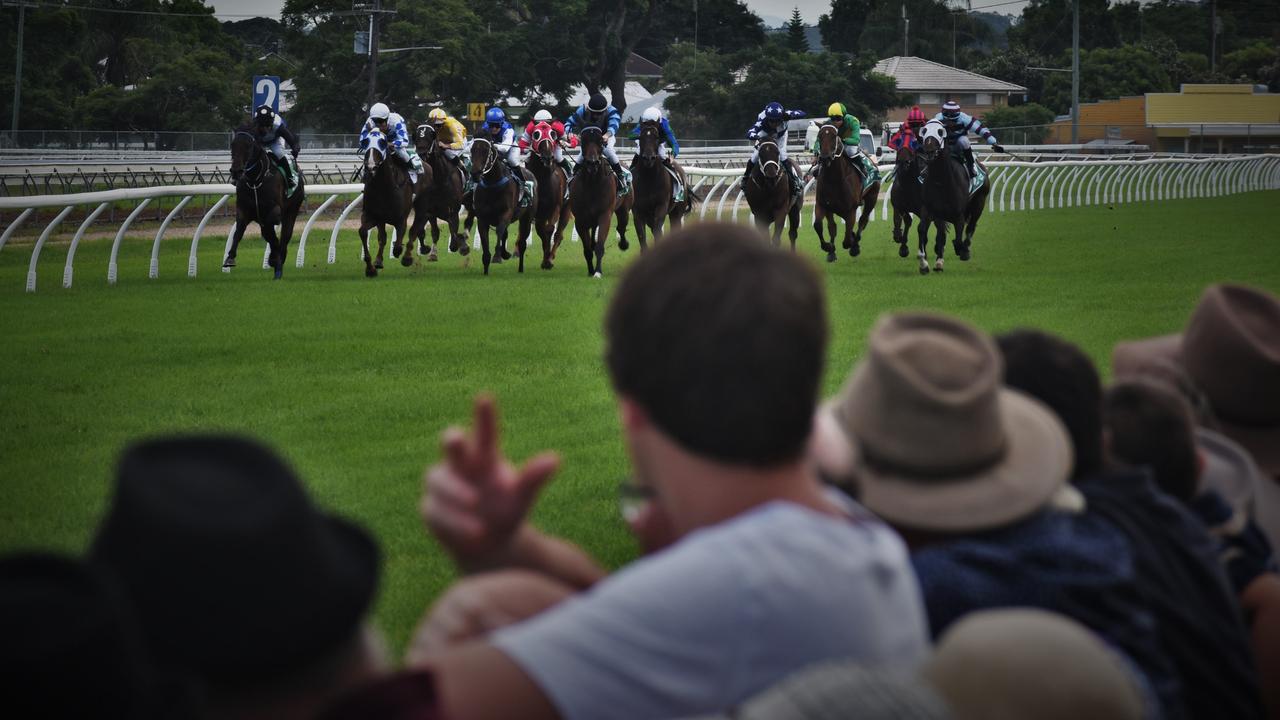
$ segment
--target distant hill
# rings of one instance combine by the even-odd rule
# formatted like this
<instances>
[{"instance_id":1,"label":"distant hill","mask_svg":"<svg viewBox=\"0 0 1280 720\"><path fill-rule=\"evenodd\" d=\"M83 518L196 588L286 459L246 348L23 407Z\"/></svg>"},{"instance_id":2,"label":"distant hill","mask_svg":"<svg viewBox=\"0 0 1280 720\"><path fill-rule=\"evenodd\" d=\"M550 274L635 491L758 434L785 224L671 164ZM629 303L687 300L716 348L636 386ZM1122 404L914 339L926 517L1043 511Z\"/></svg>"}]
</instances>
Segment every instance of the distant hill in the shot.
<instances>
[{"instance_id":1,"label":"distant hill","mask_svg":"<svg viewBox=\"0 0 1280 720\"><path fill-rule=\"evenodd\" d=\"M993 40L992 45L997 48L1008 48L1008 31L1016 18L1012 16L988 12L974 12L971 16L989 26L993 32Z\"/></svg>"},{"instance_id":2,"label":"distant hill","mask_svg":"<svg viewBox=\"0 0 1280 720\"><path fill-rule=\"evenodd\" d=\"M283 24L274 19L263 17L257 17L236 21L229 21L222 24L224 31L240 40L255 50L261 50L264 54L270 52L279 52L284 31Z\"/></svg>"}]
</instances>

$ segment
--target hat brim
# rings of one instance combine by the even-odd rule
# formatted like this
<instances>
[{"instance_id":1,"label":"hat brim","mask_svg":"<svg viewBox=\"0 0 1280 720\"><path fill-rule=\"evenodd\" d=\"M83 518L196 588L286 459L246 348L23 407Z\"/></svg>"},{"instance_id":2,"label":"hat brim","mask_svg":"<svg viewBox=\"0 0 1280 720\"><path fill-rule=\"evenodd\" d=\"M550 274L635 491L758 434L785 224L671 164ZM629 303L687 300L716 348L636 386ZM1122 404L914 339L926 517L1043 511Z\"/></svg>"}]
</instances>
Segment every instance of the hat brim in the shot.
<instances>
[{"instance_id":1,"label":"hat brim","mask_svg":"<svg viewBox=\"0 0 1280 720\"><path fill-rule=\"evenodd\" d=\"M1195 433L1196 444L1203 457L1204 464L1200 476L1199 491L1210 490L1216 492L1236 511L1249 512L1260 480L1259 471L1250 453L1242 446L1219 432L1203 428L1196 428Z\"/></svg>"},{"instance_id":2,"label":"hat brim","mask_svg":"<svg viewBox=\"0 0 1280 720\"><path fill-rule=\"evenodd\" d=\"M1235 424L1218 416L1216 419L1221 433L1245 448L1252 456L1254 461L1264 474L1273 478L1280 477L1280 426L1259 427Z\"/></svg>"},{"instance_id":3,"label":"hat brim","mask_svg":"<svg viewBox=\"0 0 1280 720\"><path fill-rule=\"evenodd\" d=\"M1178 366L1182 366L1181 356L1182 334L1172 334L1117 343L1112 352L1112 375L1117 378L1141 373L1142 369L1153 362L1166 361L1172 362Z\"/></svg>"},{"instance_id":4,"label":"hat brim","mask_svg":"<svg viewBox=\"0 0 1280 720\"><path fill-rule=\"evenodd\" d=\"M1067 482L1073 462L1072 448L1067 434L1050 410L1029 396L1004 388L999 395L1000 411L1006 439L1006 452L998 463L978 473L941 479L913 477L904 473L884 472L864 463L857 470L860 503L892 524L925 531L946 532L978 531L1002 526L1027 516L1046 506ZM921 452L927 452L928 438L921 438Z\"/></svg>"}]
</instances>

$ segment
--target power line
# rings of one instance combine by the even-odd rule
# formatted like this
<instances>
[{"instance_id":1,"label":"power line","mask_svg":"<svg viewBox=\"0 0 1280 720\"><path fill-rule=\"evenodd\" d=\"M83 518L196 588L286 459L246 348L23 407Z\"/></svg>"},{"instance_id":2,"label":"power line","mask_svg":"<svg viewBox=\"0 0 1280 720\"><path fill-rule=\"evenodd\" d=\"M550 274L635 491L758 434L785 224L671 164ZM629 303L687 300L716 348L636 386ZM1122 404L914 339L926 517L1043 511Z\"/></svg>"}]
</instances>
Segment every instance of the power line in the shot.
<instances>
[{"instance_id":1,"label":"power line","mask_svg":"<svg viewBox=\"0 0 1280 720\"><path fill-rule=\"evenodd\" d=\"M258 18L280 19L278 15L248 14L195 13L136 10L33 1L7 1L0 4L6 7L12 7L16 8L20 5L30 8L65 9L116 14L173 17L208 17L216 20L220 18L237 18L241 19Z\"/></svg>"}]
</instances>

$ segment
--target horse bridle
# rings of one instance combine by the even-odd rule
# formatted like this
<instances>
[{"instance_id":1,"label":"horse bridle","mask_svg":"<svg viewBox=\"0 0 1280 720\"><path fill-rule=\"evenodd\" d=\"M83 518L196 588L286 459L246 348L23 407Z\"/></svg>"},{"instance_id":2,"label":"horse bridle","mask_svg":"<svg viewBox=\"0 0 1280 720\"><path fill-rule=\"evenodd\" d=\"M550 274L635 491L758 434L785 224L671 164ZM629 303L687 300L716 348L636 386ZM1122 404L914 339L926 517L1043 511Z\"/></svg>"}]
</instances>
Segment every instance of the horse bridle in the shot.
<instances>
[{"instance_id":1,"label":"horse bridle","mask_svg":"<svg viewBox=\"0 0 1280 720\"><path fill-rule=\"evenodd\" d=\"M833 125L828 123L820 127L818 136L819 142L822 136L822 132L828 128L831 128L836 138L836 146L829 155L821 147L821 143L819 146L818 160L820 164L825 165L833 161L841 154L839 151L839 130Z\"/></svg>"},{"instance_id":2,"label":"horse bridle","mask_svg":"<svg viewBox=\"0 0 1280 720\"><path fill-rule=\"evenodd\" d=\"M241 168L241 174L237 182L243 181L246 187L255 191L260 187L271 172L271 163L266 160L267 151L263 148L255 135L243 130L237 130L233 137L233 142L236 137L244 136L250 140L253 151L253 162L247 164ZM249 173L253 168L259 168L257 173L252 179L257 181L256 186L250 179Z\"/></svg>"},{"instance_id":3,"label":"horse bridle","mask_svg":"<svg viewBox=\"0 0 1280 720\"><path fill-rule=\"evenodd\" d=\"M596 167L600 166L602 163L604 140L603 142L603 132L597 128L593 126L586 128L579 134L580 140L589 137L597 137L599 144L599 152L596 157L592 158L587 156L586 151L586 144L582 142L582 164L587 166Z\"/></svg>"},{"instance_id":4,"label":"horse bridle","mask_svg":"<svg viewBox=\"0 0 1280 720\"><path fill-rule=\"evenodd\" d=\"M765 179L770 187L776 185L779 180L783 175L784 169L778 160L768 160L758 165L757 171L761 178ZM767 146L771 146L778 150L778 146L776 142L769 140L765 140L757 143L757 151ZM778 167L778 174L771 177L767 175L765 171L771 165ZM757 184L764 184L757 181Z\"/></svg>"},{"instance_id":5,"label":"horse bridle","mask_svg":"<svg viewBox=\"0 0 1280 720\"><path fill-rule=\"evenodd\" d=\"M639 139L640 152L639 157L643 160L650 162L661 157L657 149L660 147L661 141L658 128L651 125L647 125L641 128ZM654 142L654 150L650 155L643 152L645 138L651 138Z\"/></svg>"},{"instance_id":6,"label":"horse bridle","mask_svg":"<svg viewBox=\"0 0 1280 720\"><path fill-rule=\"evenodd\" d=\"M481 177L485 176L492 170L496 163L498 155L494 147L494 143L486 138L480 137L475 137L472 144L481 143L489 147L489 151L486 160L481 169Z\"/></svg>"}]
</instances>

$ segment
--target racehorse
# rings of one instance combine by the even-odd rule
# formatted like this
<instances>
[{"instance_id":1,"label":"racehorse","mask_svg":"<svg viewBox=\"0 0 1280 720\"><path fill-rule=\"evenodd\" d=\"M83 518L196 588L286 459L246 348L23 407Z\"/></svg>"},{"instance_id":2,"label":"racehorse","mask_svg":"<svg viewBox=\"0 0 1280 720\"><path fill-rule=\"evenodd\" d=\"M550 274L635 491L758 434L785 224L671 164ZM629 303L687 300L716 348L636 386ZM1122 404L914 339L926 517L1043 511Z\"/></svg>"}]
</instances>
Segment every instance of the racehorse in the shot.
<instances>
[{"instance_id":1,"label":"racehorse","mask_svg":"<svg viewBox=\"0 0 1280 720\"><path fill-rule=\"evenodd\" d=\"M675 183L670 171L659 155L661 140L659 127L654 121L642 124L639 135L638 152L633 163L634 206L632 211L637 234L642 252L646 249L646 229L651 230L655 244L662 234L664 222L669 217L673 229L680 227L684 216L692 211L694 202L699 201L680 172L685 189L685 198L677 202L674 198L673 191ZM672 166L679 168L673 159Z\"/></svg>"},{"instance_id":2,"label":"racehorse","mask_svg":"<svg viewBox=\"0 0 1280 720\"><path fill-rule=\"evenodd\" d=\"M484 273L488 275L491 262L499 263L512 256L506 247L508 227L513 220L519 223L517 238L517 253L519 257L519 272L523 272L526 247L537 202L536 189L528 207L519 207L520 183L532 177L525 172L518 176L508 172L500 154L489 139L477 136L471 144L472 176L475 183L473 216L478 219L481 239ZM491 254L489 243L489 229L496 228L497 245Z\"/></svg>"},{"instance_id":3,"label":"racehorse","mask_svg":"<svg viewBox=\"0 0 1280 720\"><path fill-rule=\"evenodd\" d=\"M893 239L899 246L899 255L904 258L909 255L908 234L912 225L912 213L918 216L922 213L923 187L919 179L921 161L918 153L909 146L905 146L897 151L893 181L890 192L890 200L893 207Z\"/></svg>"},{"instance_id":4,"label":"racehorse","mask_svg":"<svg viewBox=\"0 0 1280 720\"><path fill-rule=\"evenodd\" d=\"M927 169L927 178L923 184L923 201L918 230L919 244L918 255L921 274L929 274L926 251L929 225L936 225L935 253L936 259L934 271L942 271L948 224L954 224L956 234L953 240L953 247L958 257L963 261L969 260L971 242L990 190L990 182L986 181L971 194L969 190L970 182L965 164L953 156L945 141L946 134L940 122L929 121L922 132L922 158ZM986 169L978 163L977 168Z\"/></svg>"},{"instance_id":5,"label":"racehorse","mask_svg":"<svg viewBox=\"0 0 1280 720\"><path fill-rule=\"evenodd\" d=\"M759 160L743 188L751 212L758 228L767 233L772 224L772 239L775 246L780 245L784 224L789 221L789 237L794 252L804 195L794 196L787 178L788 171L780 160L780 149L774 141L761 141L757 147Z\"/></svg>"},{"instance_id":6,"label":"racehorse","mask_svg":"<svg viewBox=\"0 0 1280 720\"><path fill-rule=\"evenodd\" d=\"M420 177L413 203L414 218L410 233L410 239L416 239L419 245L419 253L426 256L427 261L433 262L438 260L437 245L440 231L437 222L442 219L447 223L449 231L449 250L465 256L469 254L470 247L459 227L465 179L460 169L446 157L443 149L438 146L435 127L428 123L416 128L414 139L418 154L423 160L425 172ZM430 221L432 240L429 252L425 242L425 225Z\"/></svg>"},{"instance_id":7,"label":"racehorse","mask_svg":"<svg viewBox=\"0 0 1280 720\"><path fill-rule=\"evenodd\" d=\"M537 188L537 201L534 224L542 244L544 257L541 265L541 269L551 269L570 217L570 209L566 194L569 181L567 172L554 161L556 140L551 124L539 121L535 126L532 133L531 153L528 165L536 180Z\"/></svg>"},{"instance_id":8,"label":"racehorse","mask_svg":"<svg viewBox=\"0 0 1280 720\"><path fill-rule=\"evenodd\" d=\"M827 124L821 127L817 136L819 174L816 187L814 227L819 239L821 248L827 252L827 262L835 262L836 216L844 220L844 238L841 245L854 257L860 255L860 240L873 211L879 190L879 183L864 189L862 176L845 155L843 143L835 126ZM822 224L825 218L831 242L824 241ZM855 230L853 218L860 206L862 211Z\"/></svg>"},{"instance_id":9,"label":"racehorse","mask_svg":"<svg viewBox=\"0 0 1280 720\"><path fill-rule=\"evenodd\" d=\"M251 131L251 126L247 124L236 129L230 147L232 156L231 175L237 186L235 229L230 249L224 261L223 268L235 268L238 246L249 223L257 222L270 251L269 263L274 272L274 279L281 279L288 246L305 193L304 180L299 171L298 185L291 197L284 197L285 179L275 165L274 159ZM275 224L280 224L279 236L275 230Z\"/></svg>"},{"instance_id":10,"label":"racehorse","mask_svg":"<svg viewBox=\"0 0 1280 720\"><path fill-rule=\"evenodd\" d=\"M625 236L627 216L633 202L633 193L622 197L617 196L617 177L603 160L603 132L597 127L586 127L579 136L582 153L582 159L571 182L570 203L575 219L575 228L583 246L588 276L601 277L603 257L611 223L615 214L619 225L619 249L625 251L628 246Z\"/></svg>"},{"instance_id":11,"label":"racehorse","mask_svg":"<svg viewBox=\"0 0 1280 720\"><path fill-rule=\"evenodd\" d=\"M404 252L400 255L402 265L407 267L413 264L412 243L406 236L406 228L412 204L414 187L409 178L409 171L390 155L387 138L375 128L368 134L368 148L364 162L364 184L359 233L362 245L366 277L376 277L378 269L382 269L386 238L386 225L392 226L396 234L396 245L404 244ZM376 227L378 231L378 250L375 262L371 257L368 240L369 230Z\"/></svg>"}]
</instances>

